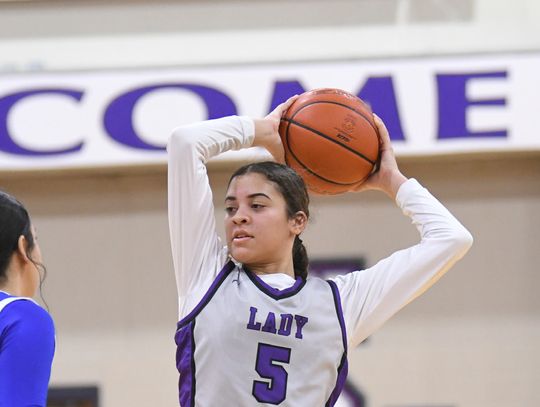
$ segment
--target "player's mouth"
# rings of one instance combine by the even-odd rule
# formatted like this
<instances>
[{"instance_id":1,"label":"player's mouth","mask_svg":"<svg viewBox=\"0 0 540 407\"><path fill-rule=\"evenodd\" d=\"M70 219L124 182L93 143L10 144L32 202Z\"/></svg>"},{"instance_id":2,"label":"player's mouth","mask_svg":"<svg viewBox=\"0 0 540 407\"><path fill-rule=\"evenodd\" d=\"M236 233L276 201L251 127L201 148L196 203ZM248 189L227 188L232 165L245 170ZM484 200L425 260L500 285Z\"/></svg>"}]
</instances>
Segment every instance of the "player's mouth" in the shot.
<instances>
[{"instance_id":1,"label":"player's mouth","mask_svg":"<svg viewBox=\"0 0 540 407\"><path fill-rule=\"evenodd\" d=\"M233 233L233 239L231 239L235 242L243 242L253 238L253 236L244 231L242 231L240 230Z\"/></svg>"}]
</instances>

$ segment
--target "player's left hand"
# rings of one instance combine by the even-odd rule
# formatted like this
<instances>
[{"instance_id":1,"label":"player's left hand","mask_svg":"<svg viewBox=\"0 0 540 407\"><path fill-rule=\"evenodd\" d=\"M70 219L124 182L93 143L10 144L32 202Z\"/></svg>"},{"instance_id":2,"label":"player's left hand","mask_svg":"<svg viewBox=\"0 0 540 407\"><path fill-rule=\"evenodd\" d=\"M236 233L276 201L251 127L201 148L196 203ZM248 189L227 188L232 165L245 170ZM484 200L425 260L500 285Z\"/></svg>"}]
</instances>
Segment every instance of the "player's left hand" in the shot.
<instances>
[{"instance_id":1,"label":"player's left hand","mask_svg":"<svg viewBox=\"0 0 540 407\"><path fill-rule=\"evenodd\" d=\"M284 114L287 110L298 97L298 95L295 95L279 105L263 119L254 120L255 124L255 138L252 146L264 147L272 155L277 162L285 163L284 150L281 139L278 132L281 119Z\"/></svg>"},{"instance_id":2,"label":"player's left hand","mask_svg":"<svg viewBox=\"0 0 540 407\"><path fill-rule=\"evenodd\" d=\"M384 123L378 116L374 114L375 123L377 127L381 143L380 151L381 157L379 170L373 173L363 182L352 190L358 192L368 190L379 190L384 192L394 200L399 188L407 179L399 170L388 131Z\"/></svg>"}]
</instances>

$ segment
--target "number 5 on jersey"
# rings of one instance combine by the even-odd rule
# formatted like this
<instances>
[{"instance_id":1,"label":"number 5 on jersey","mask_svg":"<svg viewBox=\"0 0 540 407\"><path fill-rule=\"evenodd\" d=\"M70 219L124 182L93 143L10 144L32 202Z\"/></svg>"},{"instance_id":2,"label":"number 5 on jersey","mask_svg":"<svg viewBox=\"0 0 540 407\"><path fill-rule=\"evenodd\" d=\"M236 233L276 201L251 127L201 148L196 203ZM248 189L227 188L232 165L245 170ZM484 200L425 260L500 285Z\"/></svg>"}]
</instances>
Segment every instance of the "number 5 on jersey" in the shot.
<instances>
[{"instance_id":1,"label":"number 5 on jersey","mask_svg":"<svg viewBox=\"0 0 540 407\"><path fill-rule=\"evenodd\" d=\"M261 378L268 379L270 382L254 380L252 394L259 402L277 405L284 401L286 397L288 374L286 370L282 365L276 364L274 362L289 364L291 349L263 343L258 343L257 357L255 369Z\"/></svg>"}]
</instances>

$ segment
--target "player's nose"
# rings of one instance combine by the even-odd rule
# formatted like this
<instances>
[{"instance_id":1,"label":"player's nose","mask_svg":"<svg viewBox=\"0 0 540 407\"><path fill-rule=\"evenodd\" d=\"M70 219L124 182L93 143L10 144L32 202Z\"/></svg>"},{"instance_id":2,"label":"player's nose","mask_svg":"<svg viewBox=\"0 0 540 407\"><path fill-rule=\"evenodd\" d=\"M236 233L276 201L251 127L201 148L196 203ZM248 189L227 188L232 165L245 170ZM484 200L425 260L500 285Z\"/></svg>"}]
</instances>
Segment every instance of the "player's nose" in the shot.
<instances>
[{"instance_id":1,"label":"player's nose","mask_svg":"<svg viewBox=\"0 0 540 407\"><path fill-rule=\"evenodd\" d=\"M235 213L232 219L233 223L238 224L244 224L248 222L249 220L249 216L243 210L239 209L235 212Z\"/></svg>"}]
</instances>

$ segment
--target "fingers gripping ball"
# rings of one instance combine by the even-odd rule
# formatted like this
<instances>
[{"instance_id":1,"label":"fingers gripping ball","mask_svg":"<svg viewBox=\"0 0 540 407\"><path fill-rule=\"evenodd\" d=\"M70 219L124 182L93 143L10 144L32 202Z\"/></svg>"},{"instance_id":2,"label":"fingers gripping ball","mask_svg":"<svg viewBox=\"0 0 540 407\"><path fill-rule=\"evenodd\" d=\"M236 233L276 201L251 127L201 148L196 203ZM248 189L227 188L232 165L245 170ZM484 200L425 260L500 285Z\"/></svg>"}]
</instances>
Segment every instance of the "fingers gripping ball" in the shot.
<instances>
[{"instance_id":1,"label":"fingers gripping ball","mask_svg":"<svg viewBox=\"0 0 540 407\"><path fill-rule=\"evenodd\" d=\"M300 95L285 113L280 122L279 132L284 146L286 163L302 176L310 191L320 194L333 195L346 192L361 184L376 169L380 153L380 140L371 109L358 97L342 90L329 88L309 91Z\"/></svg>"}]
</instances>

